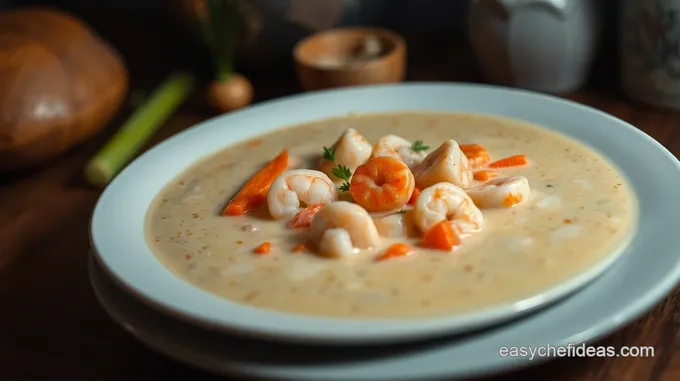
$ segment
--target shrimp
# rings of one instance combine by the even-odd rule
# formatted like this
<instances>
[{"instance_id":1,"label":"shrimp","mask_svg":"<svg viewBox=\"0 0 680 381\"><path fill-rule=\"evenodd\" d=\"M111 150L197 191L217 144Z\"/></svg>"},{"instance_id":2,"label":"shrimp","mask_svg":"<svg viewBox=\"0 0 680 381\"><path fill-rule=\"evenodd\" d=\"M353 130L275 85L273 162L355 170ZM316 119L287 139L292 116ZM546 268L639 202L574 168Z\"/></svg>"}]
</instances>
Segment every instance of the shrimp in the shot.
<instances>
[{"instance_id":1,"label":"shrimp","mask_svg":"<svg viewBox=\"0 0 680 381\"><path fill-rule=\"evenodd\" d=\"M528 200L531 194L528 179L522 176L509 177L496 179L477 187L466 189L468 195L479 208L510 208Z\"/></svg>"},{"instance_id":2,"label":"shrimp","mask_svg":"<svg viewBox=\"0 0 680 381\"><path fill-rule=\"evenodd\" d=\"M413 143L399 136L390 134L382 137L378 141L374 146L372 157L389 156L401 160L410 168L422 162L427 155L427 153L423 151L415 151L412 149Z\"/></svg>"},{"instance_id":3,"label":"shrimp","mask_svg":"<svg viewBox=\"0 0 680 381\"><path fill-rule=\"evenodd\" d=\"M381 240L374 222L366 210L354 203L343 201L337 201L324 205L311 220L310 232L318 247L319 254L328 257L343 257L350 256L355 253L355 249L368 249L378 246Z\"/></svg>"},{"instance_id":4,"label":"shrimp","mask_svg":"<svg viewBox=\"0 0 680 381\"><path fill-rule=\"evenodd\" d=\"M410 210L403 213L396 213L385 216L377 217L373 217L374 222L380 236L390 238L400 238L417 237L417 229L414 224L413 214L413 210Z\"/></svg>"},{"instance_id":5,"label":"shrimp","mask_svg":"<svg viewBox=\"0 0 680 381\"><path fill-rule=\"evenodd\" d=\"M435 225L445 220L451 221L453 225L457 227L461 235L467 235L474 232L480 231L484 225L484 219L482 214L464 190L450 183L443 182L434 185L423 190L417 199L414 210L414 222L422 232L427 232Z\"/></svg>"},{"instance_id":6,"label":"shrimp","mask_svg":"<svg viewBox=\"0 0 680 381\"><path fill-rule=\"evenodd\" d=\"M272 217L277 220L294 217L298 213L306 206L318 204L326 204L336 200L338 196L336 186L327 175L319 171L304 169L288 170L280 175L272 184L267 194L267 202L269 211Z\"/></svg>"},{"instance_id":7,"label":"shrimp","mask_svg":"<svg viewBox=\"0 0 680 381\"><path fill-rule=\"evenodd\" d=\"M364 163L370 158L372 151L372 145L360 134L355 130L349 127L333 145L331 149L334 153L334 162L325 158L322 159L318 169L326 174L336 183L344 181L333 175L332 170L334 166L345 166L352 172L360 165Z\"/></svg>"},{"instance_id":8,"label":"shrimp","mask_svg":"<svg viewBox=\"0 0 680 381\"><path fill-rule=\"evenodd\" d=\"M349 185L349 192L355 202L370 212L383 212L400 208L407 204L415 188L415 180L413 174L405 163L400 160L386 156L374 157L356 169Z\"/></svg>"},{"instance_id":9,"label":"shrimp","mask_svg":"<svg viewBox=\"0 0 680 381\"><path fill-rule=\"evenodd\" d=\"M473 178L473 174L468 160L455 140L446 140L441 146L431 153L419 164L412 168L416 183L419 187L426 188L438 183L447 182L462 188L466 188L471 185Z\"/></svg>"}]
</instances>

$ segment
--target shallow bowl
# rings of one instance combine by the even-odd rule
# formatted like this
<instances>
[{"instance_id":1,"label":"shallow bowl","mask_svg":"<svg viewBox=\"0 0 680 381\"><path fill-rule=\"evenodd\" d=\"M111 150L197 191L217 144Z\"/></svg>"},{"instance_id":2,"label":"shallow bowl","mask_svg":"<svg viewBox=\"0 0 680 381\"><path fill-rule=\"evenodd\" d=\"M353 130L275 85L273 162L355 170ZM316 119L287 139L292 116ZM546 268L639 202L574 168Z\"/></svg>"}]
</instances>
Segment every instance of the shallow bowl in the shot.
<instances>
[{"instance_id":1,"label":"shallow bowl","mask_svg":"<svg viewBox=\"0 0 680 381\"><path fill-rule=\"evenodd\" d=\"M664 233L665 227L672 226L680 212L680 205L675 200L675 190L680 188L680 168L678 160L660 144L633 126L600 111L558 98L525 91L478 85L432 84L410 84L371 86L311 93L268 102L209 120L174 136L146 152L125 169L103 192L94 210L91 225L91 238L94 252L108 274L129 292L142 301L176 318L206 327L278 339L334 343L365 343L394 341L470 331L516 318L578 290L601 274L623 255L634 255L622 246L597 265L564 283L527 298L470 313L419 319L346 319L303 316L260 309L225 300L198 288L176 276L160 263L147 246L144 235L144 220L149 205L164 186L195 162L230 145L282 127L355 112L389 112L412 111L462 112L496 115L524 120L562 133L588 145L609 159L627 178L639 200L639 229L628 248L645 251L649 261L661 260L674 262L672 277L658 280L665 283L678 281L676 246L680 248L680 236ZM665 173L664 186L659 186L656 172ZM660 298L665 289L647 297Z\"/></svg>"}]
</instances>

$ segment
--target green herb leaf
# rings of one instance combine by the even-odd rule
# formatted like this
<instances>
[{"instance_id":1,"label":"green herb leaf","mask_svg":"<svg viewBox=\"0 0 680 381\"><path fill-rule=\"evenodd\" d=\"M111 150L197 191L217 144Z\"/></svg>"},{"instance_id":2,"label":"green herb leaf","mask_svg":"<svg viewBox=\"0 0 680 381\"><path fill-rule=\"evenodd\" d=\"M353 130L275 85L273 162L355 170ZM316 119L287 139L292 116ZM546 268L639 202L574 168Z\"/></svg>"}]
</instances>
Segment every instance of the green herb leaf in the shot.
<instances>
[{"instance_id":1,"label":"green herb leaf","mask_svg":"<svg viewBox=\"0 0 680 381\"><path fill-rule=\"evenodd\" d=\"M352 174L349 168L343 165L339 165L332 168L332 172L333 176L346 181L348 182L350 179Z\"/></svg>"},{"instance_id":2,"label":"green herb leaf","mask_svg":"<svg viewBox=\"0 0 680 381\"><path fill-rule=\"evenodd\" d=\"M331 162L335 163L335 149L333 148L329 148L324 146L323 148L324 152L323 155L324 159L325 159Z\"/></svg>"},{"instance_id":3,"label":"green herb leaf","mask_svg":"<svg viewBox=\"0 0 680 381\"><path fill-rule=\"evenodd\" d=\"M343 192L347 192L349 190L350 184L349 182L352 175L351 171L348 167L341 165L335 165L331 170L332 175L342 180L345 180L343 184L339 186L339 190ZM335 148L329 148L324 146L323 151L324 149L323 158L335 164Z\"/></svg>"},{"instance_id":4,"label":"green herb leaf","mask_svg":"<svg viewBox=\"0 0 680 381\"><path fill-rule=\"evenodd\" d=\"M414 142L411 148L414 152L426 151L431 147L423 145L423 141L422 140L418 140Z\"/></svg>"}]
</instances>

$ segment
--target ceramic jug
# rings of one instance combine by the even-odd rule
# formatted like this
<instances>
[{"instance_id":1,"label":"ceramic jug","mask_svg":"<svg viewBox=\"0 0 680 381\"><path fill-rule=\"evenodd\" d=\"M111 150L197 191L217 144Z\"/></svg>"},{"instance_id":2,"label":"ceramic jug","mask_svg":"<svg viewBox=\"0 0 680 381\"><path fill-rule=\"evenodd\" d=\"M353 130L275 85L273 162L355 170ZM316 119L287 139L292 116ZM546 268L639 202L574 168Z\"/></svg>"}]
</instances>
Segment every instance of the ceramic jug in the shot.
<instances>
[{"instance_id":1,"label":"ceramic jug","mask_svg":"<svg viewBox=\"0 0 680 381\"><path fill-rule=\"evenodd\" d=\"M586 80L593 60L600 33L598 1L592 0L473 0L470 10L468 28L469 38L483 73L488 81L501 85L518 87L550 93L565 93L573 91L580 87Z\"/></svg>"},{"instance_id":2,"label":"ceramic jug","mask_svg":"<svg viewBox=\"0 0 680 381\"><path fill-rule=\"evenodd\" d=\"M624 92L632 98L655 105L680 109L680 3L676 0L622 0L620 12L620 31L621 79Z\"/></svg>"}]
</instances>

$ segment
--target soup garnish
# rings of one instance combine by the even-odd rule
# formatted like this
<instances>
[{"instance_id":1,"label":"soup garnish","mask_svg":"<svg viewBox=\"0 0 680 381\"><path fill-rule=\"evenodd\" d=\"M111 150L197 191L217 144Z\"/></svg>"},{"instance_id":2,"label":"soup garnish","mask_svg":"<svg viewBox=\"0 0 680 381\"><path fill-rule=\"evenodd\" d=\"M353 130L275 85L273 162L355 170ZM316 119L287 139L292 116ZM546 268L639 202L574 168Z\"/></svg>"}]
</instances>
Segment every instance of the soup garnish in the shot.
<instances>
[{"instance_id":1,"label":"soup garnish","mask_svg":"<svg viewBox=\"0 0 680 381\"><path fill-rule=\"evenodd\" d=\"M145 227L148 245L164 266L194 285L229 300L278 311L316 315L389 318L459 313L520 301L563 283L601 263L622 248L636 228L637 205L634 193L622 174L602 156L585 145L551 130L519 121L484 115L414 112L349 116L323 120L277 130L229 147L196 163L181 173L161 191L147 212Z\"/></svg>"},{"instance_id":2,"label":"soup garnish","mask_svg":"<svg viewBox=\"0 0 680 381\"><path fill-rule=\"evenodd\" d=\"M523 166L528 163L526 157L520 154L493 161L487 149L482 144L459 144L451 139L444 141L437 149L428 153L429 148L421 139L414 142L393 134L382 136L373 147L358 131L350 128L345 131L331 147L323 146L323 157L318 169L286 169L288 165L288 153L286 149L250 178L224 210L224 215L242 215L266 201L270 216L276 220L283 220L290 229L308 229L314 252L325 257L350 257L359 249L370 249L380 245L381 237L398 238L421 236L421 247L451 252L459 247L466 237L483 229L484 218L480 208L511 208L529 199L531 192L527 178L520 176L496 178L503 168ZM416 251L405 243L395 243L377 258L381 260L402 257ZM253 251L259 255L271 253L271 243L265 242ZM309 251L309 247L299 242L292 252ZM347 201L339 199L341 193L349 193ZM486 182L472 188L473 180Z\"/></svg>"}]
</instances>

